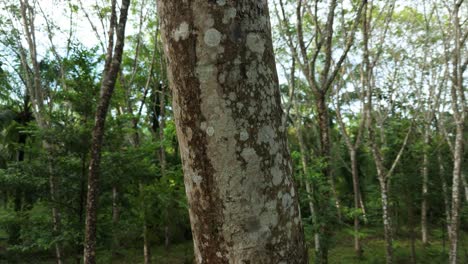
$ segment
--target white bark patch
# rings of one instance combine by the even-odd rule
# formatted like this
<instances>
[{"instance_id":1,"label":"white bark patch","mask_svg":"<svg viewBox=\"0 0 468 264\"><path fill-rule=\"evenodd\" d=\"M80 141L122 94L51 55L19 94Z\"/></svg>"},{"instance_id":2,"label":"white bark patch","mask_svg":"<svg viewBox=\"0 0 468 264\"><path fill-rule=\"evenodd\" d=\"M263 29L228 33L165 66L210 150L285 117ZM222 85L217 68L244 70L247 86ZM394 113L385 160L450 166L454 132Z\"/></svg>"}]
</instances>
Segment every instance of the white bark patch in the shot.
<instances>
[{"instance_id":1,"label":"white bark patch","mask_svg":"<svg viewBox=\"0 0 468 264\"><path fill-rule=\"evenodd\" d=\"M206 132L208 135L209 136L213 136L214 134L214 128L212 127L208 127L206 130Z\"/></svg>"},{"instance_id":2,"label":"white bark patch","mask_svg":"<svg viewBox=\"0 0 468 264\"><path fill-rule=\"evenodd\" d=\"M200 82L203 83L209 81L213 73L214 69L213 65L198 65L196 69L196 73Z\"/></svg>"},{"instance_id":3,"label":"white bark patch","mask_svg":"<svg viewBox=\"0 0 468 264\"><path fill-rule=\"evenodd\" d=\"M202 179L202 177L196 174L195 174L193 175L192 176L192 180L195 184L199 185L201 183Z\"/></svg>"},{"instance_id":4,"label":"white bark patch","mask_svg":"<svg viewBox=\"0 0 468 264\"><path fill-rule=\"evenodd\" d=\"M200 127L201 130L206 130L207 125L206 122L201 122Z\"/></svg>"},{"instance_id":5,"label":"white bark patch","mask_svg":"<svg viewBox=\"0 0 468 264\"><path fill-rule=\"evenodd\" d=\"M277 186L282 182L282 178L283 178L282 172L278 166L275 166L270 169L270 170L272 178L273 185Z\"/></svg>"},{"instance_id":6,"label":"white bark patch","mask_svg":"<svg viewBox=\"0 0 468 264\"><path fill-rule=\"evenodd\" d=\"M225 79L226 77L224 73L220 73L222 74L219 74L218 79L219 83L221 84L225 83Z\"/></svg>"},{"instance_id":7,"label":"white bark patch","mask_svg":"<svg viewBox=\"0 0 468 264\"><path fill-rule=\"evenodd\" d=\"M222 35L221 34L219 31L213 28L211 28L207 30L204 35L204 40L205 44L211 47L217 47L219 44L221 40Z\"/></svg>"},{"instance_id":8,"label":"white bark patch","mask_svg":"<svg viewBox=\"0 0 468 264\"><path fill-rule=\"evenodd\" d=\"M282 198L282 205L284 209L285 207L285 209L290 207L293 203L292 197L291 197L289 193L285 193Z\"/></svg>"},{"instance_id":9,"label":"white bark patch","mask_svg":"<svg viewBox=\"0 0 468 264\"><path fill-rule=\"evenodd\" d=\"M235 18L237 12L235 8L231 7L229 8L224 11L224 15L222 21L225 25L226 24L232 19Z\"/></svg>"},{"instance_id":10,"label":"white bark patch","mask_svg":"<svg viewBox=\"0 0 468 264\"><path fill-rule=\"evenodd\" d=\"M224 6L226 3L226 1L224 0L217 0L216 3L221 6Z\"/></svg>"},{"instance_id":11,"label":"white bark patch","mask_svg":"<svg viewBox=\"0 0 468 264\"><path fill-rule=\"evenodd\" d=\"M273 129L270 125L266 125L261 128L260 129L258 133L258 143L270 143L272 146L274 143L275 132Z\"/></svg>"},{"instance_id":12,"label":"white bark patch","mask_svg":"<svg viewBox=\"0 0 468 264\"><path fill-rule=\"evenodd\" d=\"M249 49L253 52L257 53L261 56L262 56L265 49L265 41L259 34L253 33L249 33L247 36L246 40L246 44Z\"/></svg>"},{"instance_id":13,"label":"white bark patch","mask_svg":"<svg viewBox=\"0 0 468 264\"><path fill-rule=\"evenodd\" d=\"M179 26L173 33L173 37L176 42L177 42L180 40L184 40L188 38L190 32L189 31L189 27L188 23L184 21Z\"/></svg>"},{"instance_id":14,"label":"white bark patch","mask_svg":"<svg viewBox=\"0 0 468 264\"><path fill-rule=\"evenodd\" d=\"M249 135L247 131L245 130L241 131L240 134L239 139L242 141L246 141L249 137Z\"/></svg>"},{"instance_id":15,"label":"white bark patch","mask_svg":"<svg viewBox=\"0 0 468 264\"><path fill-rule=\"evenodd\" d=\"M186 131L186 133L188 141L190 141L192 139L193 133L191 129L192 128L187 128Z\"/></svg>"}]
</instances>

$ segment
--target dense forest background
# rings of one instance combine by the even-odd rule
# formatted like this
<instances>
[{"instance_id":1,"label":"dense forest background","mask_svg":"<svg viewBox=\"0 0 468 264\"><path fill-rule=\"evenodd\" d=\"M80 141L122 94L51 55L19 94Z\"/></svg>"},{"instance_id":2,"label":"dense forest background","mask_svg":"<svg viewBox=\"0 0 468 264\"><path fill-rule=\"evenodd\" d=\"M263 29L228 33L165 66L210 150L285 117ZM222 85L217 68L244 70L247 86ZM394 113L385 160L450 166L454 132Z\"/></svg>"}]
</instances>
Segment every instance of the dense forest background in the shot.
<instances>
[{"instance_id":1,"label":"dense forest background","mask_svg":"<svg viewBox=\"0 0 468 264\"><path fill-rule=\"evenodd\" d=\"M311 260L320 264L327 254L329 263L425 263L447 263L451 251L458 255L458 263L468 263L468 164L466 121L467 117L468 3L462 0L371 1L335 0L325 1L275 0L269 2L272 33L284 112L283 124L287 129L295 182L299 192L302 221ZM93 131L104 79L108 78L108 46L113 47L116 13L122 15L120 2L103 0L0 0L0 263L81 263L83 254L89 169L93 154ZM97 219L97 263L193 263L193 251L185 188L162 41L155 0L132 0L129 7L121 64L115 71L116 81L105 124L99 171ZM236 16L228 10L224 17Z\"/></svg>"}]
</instances>

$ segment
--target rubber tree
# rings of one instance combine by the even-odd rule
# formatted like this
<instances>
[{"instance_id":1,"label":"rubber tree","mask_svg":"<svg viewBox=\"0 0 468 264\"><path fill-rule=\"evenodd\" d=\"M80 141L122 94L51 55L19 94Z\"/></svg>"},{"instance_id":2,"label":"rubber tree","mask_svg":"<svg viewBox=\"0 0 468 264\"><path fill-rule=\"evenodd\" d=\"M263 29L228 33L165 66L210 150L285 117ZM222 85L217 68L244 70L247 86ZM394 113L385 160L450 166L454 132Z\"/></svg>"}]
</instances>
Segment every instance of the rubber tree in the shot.
<instances>
[{"instance_id":1,"label":"rubber tree","mask_svg":"<svg viewBox=\"0 0 468 264\"><path fill-rule=\"evenodd\" d=\"M111 16L109 28L109 37L105 63L103 71L100 95L95 117L95 122L92 133L91 156L89 165L88 184L88 189L86 205L86 219L84 249L84 264L92 264L96 263L96 246L97 224L98 186L100 161L101 157L101 152L105 129L105 122L111 99L120 69L124 45L125 31L130 0L122 0L120 7L120 13L117 20L116 0L113 0L111 4ZM114 33L115 35L115 44L114 41Z\"/></svg>"},{"instance_id":2,"label":"rubber tree","mask_svg":"<svg viewBox=\"0 0 468 264\"><path fill-rule=\"evenodd\" d=\"M466 6L466 1L460 0L454 0L451 9L451 39L446 39L447 43L452 42L454 45L447 44L446 47L447 56L450 57L451 70L451 77L450 95L453 114L456 127L456 133L454 142L453 161L452 195L451 208L451 221L449 227L450 250L449 253L449 263L454 264L458 263L457 255L459 240L461 192L462 178L463 153L464 154L463 137L465 129L466 113L467 111L463 77L468 64L468 58L463 55L467 52L465 42L467 39L468 33L461 20L461 12L464 1Z\"/></svg>"},{"instance_id":3,"label":"rubber tree","mask_svg":"<svg viewBox=\"0 0 468 264\"><path fill-rule=\"evenodd\" d=\"M158 4L164 47L168 62L168 74L173 96L173 109L184 173L184 177L194 244L196 263L308 263L296 190L292 178L292 169L285 128L282 124L281 101L271 37L268 4L266 0L227 1L223 0L159 0Z\"/></svg>"}]
</instances>

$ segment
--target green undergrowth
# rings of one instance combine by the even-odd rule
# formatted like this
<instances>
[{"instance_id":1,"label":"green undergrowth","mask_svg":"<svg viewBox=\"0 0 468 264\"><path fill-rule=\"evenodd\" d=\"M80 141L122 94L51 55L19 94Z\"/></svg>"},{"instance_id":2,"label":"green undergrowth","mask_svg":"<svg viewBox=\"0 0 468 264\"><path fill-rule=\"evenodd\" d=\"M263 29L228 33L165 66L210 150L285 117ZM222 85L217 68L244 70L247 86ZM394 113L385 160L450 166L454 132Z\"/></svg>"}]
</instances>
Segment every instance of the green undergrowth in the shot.
<instances>
[{"instance_id":1,"label":"green undergrowth","mask_svg":"<svg viewBox=\"0 0 468 264\"><path fill-rule=\"evenodd\" d=\"M333 238L330 242L331 248L329 252L329 264L376 264L385 263L385 244L381 230L374 228L366 228L361 231L363 254L362 258L357 258L354 251L353 242L353 238L349 230L343 229L334 234ZM415 242L416 263L427 264L447 263L448 241L445 234L439 229L431 230L431 241L429 245L423 246L417 236ZM152 263L165 264L193 264L193 246L191 241L185 241L187 242L170 245L167 249L163 246L156 246L152 248ZM126 249L119 251L116 258L111 262L111 254L109 250L102 250L98 251L98 263L103 264L111 263L116 264L138 264L143 263L143 253L141 247ZM397 237L394 241L394 263L399 264L411 264L411 239L406 230L399 230ZM459 253L460 263L468 263L468 233L462 233ZM44 255L28 256L24 256L23 261L34 261L28 263L49 264L54 263L50 253L48 260L44 260ZM5 254L5 245L3 240L4 234L0 233L0 263L13 263L1 259L1 256ZM311 264L314 263L314 258L313 245L310 245L309 255ZM76 258L67 258L64 263L77 263ZM19 261L14 263L26 263L26 262Z\"/></svg>"}]
</instances>

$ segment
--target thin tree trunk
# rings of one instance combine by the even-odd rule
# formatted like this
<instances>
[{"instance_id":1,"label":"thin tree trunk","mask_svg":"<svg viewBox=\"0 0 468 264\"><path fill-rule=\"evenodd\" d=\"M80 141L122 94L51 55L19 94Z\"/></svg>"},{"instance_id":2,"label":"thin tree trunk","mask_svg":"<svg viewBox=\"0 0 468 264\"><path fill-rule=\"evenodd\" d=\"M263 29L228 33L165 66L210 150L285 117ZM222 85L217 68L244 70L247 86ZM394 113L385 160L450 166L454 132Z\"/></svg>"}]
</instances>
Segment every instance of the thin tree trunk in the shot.
<instances>
[{"instance_id":1,"label":"thin tree trunk","mask_svg":"<svg viewBox=\"0 0 468 264\"><path fill-rule=\"evenodd\" d=\"M354 208L356 211L354 215L354 249L356 254L359 258L362 257L362 252L359 235L359 224L360 226L359 218L359 214L356 212L360 209L362 209L361 202L360 192L359 187L359 180L357 159L356 154L356 150L353 148L350 153L350 157L352 169L353 186L354 198Z\"/></svg>"},{"instance_id":2,"label":"thin tree trunk","mask_svg":"<svg viewBox=\"0 0 468 264\"><path fill-rule=\"evenodd\" d=\"M450 230L450 218L451 214L449 197L448 195L448 191L447 182L445 176L445 169L443 165L443 162L442 157L440 151L438 151L437 156L439 168L439 175L442 187L442 193L444 201L444 209L446 220L444 225L447 230L447 232L450 236L449 228Z\"/></svg>"},{"instance_id":3,"label":"thin tree trunk","mask_svg":"<svg viewBox=\"0 0 468 264\"><path fill-rule=\"evenodd\" d=\"M337 215L337 219L340 224L342 223L341 204L338 193L336 188L334 171L331 168L330 171L329 180L332 192L333 198L335 202L335 206Z\"/></svg>"},{"instance_id":4,"label":"thin tree trunk","mask_svg":"<svg viewBox=\"0 0 468 264\"><path fill-rule=\"evenodd\" d=\"M57 205L56 182L54 175L54 172L52 166L52 162L49 158L47 167L48 165L49 180L50 194L52 206L52 211L53 229L54 235L58 235L60 232L60 216L58 210L56 206ZM62 256L61 243L57 241L56 243L55 241L55 248L56 260L57 264L61 264L62 262ZM48 147L46 147L46 149L51 149Z\"/></svg>"},{"instance_id":5,"label":"thin tree trunk","mask_svg":"<svg viewBox=\"0 0 468 264\"><path fill-rule=\"evenodd\" d=\"M159 136L159 140L160 144L159 151L159 156L161 176L164 177L166 173L166 156L164 142L165 138L164 133L165 126L165 122L166 90L166 85L161 83L161 88L159 100L160 106L160 115ZM170 238L170 230L167 222L164 227L165 244L165 248L169 248ZM163 67L162 58L161 59L161 67ZM168 218L166 221L170 221Z\"/></svg>"},{"instance_id":6,"label":"thin tree trunk","mask_svg":"<svg viewBox=\"0 0 468 264\"><path fill-rule=\"evenodd\" d=\"M364 202L363 199L363 197L361 191L359 191L359 195L360 201L359 199L360 207L362 210L362 214L364 223L367 224L367 215Z\"/></svg>"},{"instance_id":7,"label":"thin tree trunk","mask_svg":"<svg viewBox=\"0 0 468 264\"><path fill-rule=\"evenodd\" d=\"M423 155L422 174L422 192L421 215L421 238L423 245L427 245L428 243L427 217L428 199L428 153L429 139L430 133L429 129L431 128L426 124L424 134L424 151Z\"/></svg>"},{"instance_id":8,"label":"thin tree trunk","mask_svg":"<svg viewBox=\"0 0 468 264\"><path fill-rule=\"evenodd\" d=\"M299 121L299 115L295 122L296 130L296 134L298 139L301 156L301 161L304 175L304 179L306 190L308 197L308 203L312 218L312 224L316 227L318 226L317 213L315 207L314 198L315 200L313 185L312 187L310 181L308 178L309 171L308 158L309 157L304 141ZM320 253L320 240L319 233L315 231L314 236L314 247L316 255ZM296 115L298 110L296 103L294 103L296 110Z\"/></svg>"},{"instance_id":9,"label":"thin tree trunk","mask_svg":"<svg viewBox=\"0 0 468 264\"><path fill-rule=\"evenodd\" d=\"M116 5L116 0L112 0L111 15L109 34L109 40L101 87L100 97L95 117L95 123L92 134L91 157L89 167L86 218L85 238L84 249L84 264L96 264L96 258L97 208L99 194L98 189L99 169L102 145L105 130L105 121L110 102L120 68L123 50L125 33L125 28L130 0L122 0L120 7L120 16L117 24ZM114 30L116 33L116 39L115 48L113 42L114 34Z\"/></svg>"},{"instance_id":10,"label":"thin tree trunk","mask_svg":"<svg viewBox=\"0 0 468 264\"><path fill-rule=\"evenodd\" d=\"M462 170L461 177L462 183L464 191L465 196L465 200L468 204L468 184L466 178L466 176Z\"/></svg>"},{"instance_id":11,"label":"thin tree trunk","mask_svg":"<svg viewBox=\"0 0 468 264\"><path fill-rule=\"evenodd\" d=\"M462 65L462 54L463 44L461 39L464 33L461 29L459 13L463 0L453 1L452 14L454 48L450 55L452 58L452 74L451 78L452 82L450 91L451 93L453 115L456 125L456 132L453 155L453 172L452 189L451 212L449 232L450 245L449 258L449 264L458 264L458 248L459 240L461 193L461 184L463 184L462 175L462 170L464 150L464 135L465 117L467 111L465 97L465 91L463 85L463 76L468 60L463 61L464 65Z\"/></svg>"},{"instance_id":12,"label":"thin tree trunk","mask_svg":"<svg viewBox=\"0 0 468 264\"><path fill-rule=\"evenodd\" d=\"M147 221L147 217L146 206L144 202L144 196L142 196L142 204L141 202L143 213L143 248L144 260L144 264L150 264L151 262L151 251L149 237L149 233ZM139 186L140 192L140 194L144 195L144 187L143 183L140 182Z\"/></svg>"},{"instance_id":13,"label":"thin tree trunk","mask_svg":"<svg viewBox=\"0 0 468 264\"><path fill-rule=\"evenodd\" d=\"M266 1L247 0L243 1L179 0L167 1L159 0L158 5L165 51L168 58L169 79L173 94L173 108L184 172L184 176L194 243L195 259L197 263L308 263L296 190L292 180L292 166L287 143L286 130L281 128L282 118L281 103L270 30L268 5Z\"/></svg>"},{"instance_id":14,"label":"thin tree trunk","mask_svg":"<svg viewBox=\"0 0 468 264\"><path fill-rule=\"evenodd\" d=\"M114 259L117 257L117 253L119 248L119 244L118 231L117 233L118 228L118 224L120 216L120 212L118 202L119 192L116 184L113 184L112 189L112 226L113 231L112 248L112 259Z\"/></svg>"},{"instance_id":15,"label":"thin tree trunk","mask_svg":"<svg viewBox=\"0 0 468 264\"><path fill-rule=\"evenodd\" d=\"M407 195L406 193L407 199L408 220L411 251L411 262L412 264L416 264L416 250L415 246L416 238L415 230L414 213L413 202L410 194L410 190L407 190Z\"/></svg>"},{"instance_id":16,"label":"thin tree trunk","mask_svg":"<svg viewBox=\"0 0 468 264\"><path fill-rule=\"evenodd\" d=\"M461 194L460 189L462 164L463 144L463 121L457 123L456 136L454 150L454 166L453 171L452 194L451 213L449 231L450 248L449 255L449 264L457 264L458 262L457 257L459 238L460 214Z\"/></svg>"},{"instance_id":17,"label":"thin tree trunk","mask_svg":"<svg viewBox=\"0 0 468 264\"><path fill-rule=\"evenodd\" d=\"M316 102L317 114L320 137L320 156L325 164L322 173L323 177L329 181L332 189L332 193L335 193L334 185L331 184L331 170L330 149L331 145L330 143L328 109L326 102L325 94L321 93L316 93ZM329 225L322 223L320 225L320 251L316 258L316 263L324 264L328 264L328 243L327 238L331 236L331 233L329 229ZM330 195L328 191L320 193L320 198L318 204L318 210L324 211L332 209L327 207L329 198L330 200Z\"/></svg>"},{"instance_id":18,"label":"thin tree trunk","mask_svg":"<svg viewBox=\"0 0 468 264\"><path fill-rule=\"evenodd\" d=\"M86 165L87 161L87 153L82 153L81 160L81 171L80 184L79 205L78 215L79 223L80 227L84 227L85 202L86 190L86 179L87 169ZM81 264L83 262L81 261L83 250L84 250L83 246L81 242L80 242L76 245L77 247L77 251L76 260L77 264ZM86 117L83 123L84 124L88 121Z\"/></svg>"},{"instance_id":19,"label":"thin tree trunk","mask_svg":"<svg viewBox=\"0 0 468 264\"><path fill-rule=\"evenodd\" d=\"M379 175L379 179L381 190L382 213L383 224L384 228L384 235L386 247L386 263L388 264L392 264L393 262L393 235L391 223L391 219L389 211L388 192L387 184L384 179L380 176Z\"/></svg>"}]
</instances>

